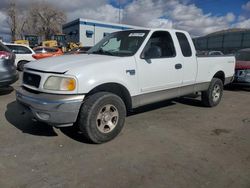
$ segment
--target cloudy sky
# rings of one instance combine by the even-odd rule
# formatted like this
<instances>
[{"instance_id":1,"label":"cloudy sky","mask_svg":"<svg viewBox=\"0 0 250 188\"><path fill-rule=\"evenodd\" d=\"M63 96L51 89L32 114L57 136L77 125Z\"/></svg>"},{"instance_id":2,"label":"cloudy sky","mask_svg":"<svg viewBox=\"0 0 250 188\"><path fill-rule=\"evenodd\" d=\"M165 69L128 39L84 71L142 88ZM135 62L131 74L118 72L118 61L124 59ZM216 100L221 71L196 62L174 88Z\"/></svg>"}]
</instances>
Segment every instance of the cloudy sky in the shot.
<instances>
[{"instance_id":1,"label":"cloudy sky","mask_svg":"<svg viewBox=\"0 0 250 188\"><path fill-rule=\"evenodd\" d=\"M250 28L250 0L120 0L120 6L119 5L119 0L70 0L72 1L64 0L36 0L38 2L49 2L66 12L68 21L70 21L80 17L83 18L93 19L117 23L119 22L119 6L121 9L121 23L149 27L173 28L186 30L190 32L192 36L202 36L215 31L236 27L239 28ZM6 39L8 38L9 32L5 14L6 7L8 6L9 0L0 0L0 35ZM15 0L20 10L28 9L29 4L35 0Z\"/></svg>"}]
</instances>

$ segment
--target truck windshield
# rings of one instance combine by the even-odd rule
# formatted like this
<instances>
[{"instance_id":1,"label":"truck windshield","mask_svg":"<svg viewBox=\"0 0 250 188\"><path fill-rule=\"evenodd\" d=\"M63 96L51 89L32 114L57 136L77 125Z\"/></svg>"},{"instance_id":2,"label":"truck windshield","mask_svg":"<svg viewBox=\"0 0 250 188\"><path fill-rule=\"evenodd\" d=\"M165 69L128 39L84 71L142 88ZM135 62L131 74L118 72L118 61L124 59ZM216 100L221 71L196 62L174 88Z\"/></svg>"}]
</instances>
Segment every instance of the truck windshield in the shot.
<instances>
[{"instance_id":1,"label":"truck windshield","mask_svg":"<svg viewBox=\"0 0 250 188\"><path fill-rule=\"evenodd\" d=\"M137 51L138 50L145 39L149 32L148 30L130 30L126 31L122 31L113 33L109 35L104 38L86 53L95 54L97 54L115 56L123 57L128 56L133 56Z\"/></svg>"}]
</instances>

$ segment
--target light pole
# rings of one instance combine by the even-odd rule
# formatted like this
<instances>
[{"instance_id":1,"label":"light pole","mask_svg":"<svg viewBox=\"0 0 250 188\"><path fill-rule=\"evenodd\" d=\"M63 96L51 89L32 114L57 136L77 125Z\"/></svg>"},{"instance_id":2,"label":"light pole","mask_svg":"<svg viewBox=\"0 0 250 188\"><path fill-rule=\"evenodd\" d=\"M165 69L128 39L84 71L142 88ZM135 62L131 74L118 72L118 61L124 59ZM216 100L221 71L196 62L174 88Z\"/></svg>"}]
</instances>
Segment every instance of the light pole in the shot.
<instances>
[{"instance_id":1,"label":"light pole","mask_svg":"<svg viewBox=\"0 0 250 188\"><path fill-rule=\"evenodd\" d=\"M120 0L118 1L119 5L119 23L121 23L121 4Z\"/></svg>"}]
</instances>

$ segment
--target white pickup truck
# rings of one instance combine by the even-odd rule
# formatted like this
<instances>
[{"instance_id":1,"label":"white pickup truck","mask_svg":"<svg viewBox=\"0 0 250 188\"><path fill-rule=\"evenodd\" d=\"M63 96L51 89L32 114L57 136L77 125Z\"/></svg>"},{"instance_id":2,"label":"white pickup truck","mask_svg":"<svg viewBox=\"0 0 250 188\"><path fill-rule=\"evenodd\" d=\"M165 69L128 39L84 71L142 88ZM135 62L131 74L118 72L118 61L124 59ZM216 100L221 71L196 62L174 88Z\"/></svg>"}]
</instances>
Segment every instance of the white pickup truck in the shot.
<instances>
[{"instance_id":1,"label":"white pickup truck","mask_svg":"<svg viewBox=\"0 0 250 188\"><path fill-rule=\"evenodd\" d=\"M127 111L147 104L200 92L202 93L202 102L207 106L215 106L220 102L223 92L223 86L231 82L234 74L235 60L234 56L197 57L195 48L188 32L177 30L153 29L145 29L141 30L130 30L113 33L106 37L102 40L85 54L79 55L65 55L60 57L50 58L27 64L23 74L22 86L16 92L17 101L28 108L32 113L36 120L44 122L57 127L78 125L84 136L94 143L101 143L109 141L118 135L124 124Z\"/></svg>"}]
</instances>

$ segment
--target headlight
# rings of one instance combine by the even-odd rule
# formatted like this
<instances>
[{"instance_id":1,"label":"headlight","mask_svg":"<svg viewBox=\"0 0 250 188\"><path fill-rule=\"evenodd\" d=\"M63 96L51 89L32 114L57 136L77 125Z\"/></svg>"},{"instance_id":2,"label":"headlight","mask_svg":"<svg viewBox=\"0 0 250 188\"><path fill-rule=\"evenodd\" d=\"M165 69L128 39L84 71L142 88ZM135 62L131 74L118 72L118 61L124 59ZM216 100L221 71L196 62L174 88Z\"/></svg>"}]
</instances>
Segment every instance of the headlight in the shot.
<instances>
[{"instance_id":1,"label":"headlight","mask_svg":"<svg viewBox=\"0 0 250 188\"><path fill-rule=\"evenodd\" d=\"M46 81L44 85L44 89L50 90L63 91L71 91L75 90L76 86L76 80L74 78L64 77L50 76Z\"/></svg>"}]
</instances>

